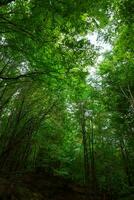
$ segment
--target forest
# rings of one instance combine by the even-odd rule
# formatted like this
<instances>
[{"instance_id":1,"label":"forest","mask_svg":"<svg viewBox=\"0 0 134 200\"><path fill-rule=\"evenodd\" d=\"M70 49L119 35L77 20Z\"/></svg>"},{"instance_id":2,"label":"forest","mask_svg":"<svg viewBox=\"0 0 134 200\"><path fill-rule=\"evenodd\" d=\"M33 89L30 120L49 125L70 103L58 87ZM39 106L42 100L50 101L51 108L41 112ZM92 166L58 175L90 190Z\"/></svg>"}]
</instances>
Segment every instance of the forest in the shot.
<instances>
[{"instance_id":1,"label":"forest","mask_svg":"<svg viewBox=\"0 0 134 200\"><path fill-rule=\"evenodd\" d=\"M128 0L12 0L0 0L0 200L134 200L134 194L134 82L134 0Z\"/></svg>"}]
</instances>

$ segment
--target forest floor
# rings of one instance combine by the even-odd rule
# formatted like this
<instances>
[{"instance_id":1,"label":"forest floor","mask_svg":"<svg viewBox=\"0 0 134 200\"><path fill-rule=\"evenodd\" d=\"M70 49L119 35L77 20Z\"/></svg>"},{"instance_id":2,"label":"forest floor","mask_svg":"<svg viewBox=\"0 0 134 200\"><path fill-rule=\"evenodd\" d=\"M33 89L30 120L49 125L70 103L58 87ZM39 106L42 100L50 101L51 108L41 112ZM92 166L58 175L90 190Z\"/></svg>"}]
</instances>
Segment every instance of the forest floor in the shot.
<instances>
[{"instance_id":1,"label":"forest floor","mask_svg":"<svg viewBox=\"0 0 134 200\"><path fill-rule=\"evenodd\" d=\"M57 176L53 176L49 174L45 174L39 173L40 174L32 173L25 173L27 174L9 175L1 175L0 178L0 200L51 200L75 200L73 199L80 200L84 200L85 198L85 193L84 188L81 187L83 186L77 186L73 184L72 185L70 181L64 179L64 178Z\"/></svg>"},{"instance_id":2,"label":"forest floor","mask_svg":"<svg viewBox=\"0 0 134 200\"><path fill-rule=\"evenodd\" d=\"M72 182L72 181L59 176L55 176L47 173L40 173L27 172L29 173L18 174L4 174L4 173L0 175L0 200L85 200L86 198L86 189L85 187ZM93 200L93 196L92 198L89 198L89 199ZM90 194L90 197L93 195L94 194ZM97 198L97 200L99 199L101 198Z\"/></svg>"},{"instance_id":3,"label":"forest floor","mask_svg":"<svg viewBox=\"0 0 134 200\"><path fill-rule=\"evenodd\" d=\"M29 173L6 175L8 174L4 174L0 175L0 200L88 200L111 200L111 198L101 195L96 196L94 199L92 191L89 194L87 199L86 193L86 189L85 187L72 182L72 181L64 179L63 177L51 175L46 173L39 173L27 172ZM122 199L125 200L127 199Z\"/></svg>"}]
</instances>

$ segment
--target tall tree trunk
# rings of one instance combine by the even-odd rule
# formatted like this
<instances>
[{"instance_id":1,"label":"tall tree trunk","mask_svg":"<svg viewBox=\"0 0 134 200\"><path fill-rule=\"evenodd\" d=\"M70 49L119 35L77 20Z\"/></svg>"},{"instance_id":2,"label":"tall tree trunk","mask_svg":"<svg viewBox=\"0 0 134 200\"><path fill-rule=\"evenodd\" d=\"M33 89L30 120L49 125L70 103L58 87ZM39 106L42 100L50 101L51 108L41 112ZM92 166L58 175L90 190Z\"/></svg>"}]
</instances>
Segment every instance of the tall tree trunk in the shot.
<instances>
[{"instance_id":1,"label":"tall tree trunk","mask_svg":"<svg viewBox=\"0 0 134 200\"><path fill-rule=\"evenodd\" d=\"M94 194L94 199L96 199L97 186L96 175L95 163L94 152L94 132L93 123L93 119L91 115L90 124L90 133L91 131L90 137L90 141L89 141L91 148L90 154L91 162L91 180L92 180L91 182L92 190Z\"/></svg>"},{"instance_id":2,"label":"tall tree trunk","mask_svg":"<svg viewBox=\"0 0 134 200\"><path fill-rule=\"evenodd\" d=\"M123 161L124 165L124 169L128 180L128 184L129 186L133 186L133 183L131 179L131 175L130 162L129 157L125 144L122 137L121 139L120 137L120 147Z\"/></svg>"}]
</instances>

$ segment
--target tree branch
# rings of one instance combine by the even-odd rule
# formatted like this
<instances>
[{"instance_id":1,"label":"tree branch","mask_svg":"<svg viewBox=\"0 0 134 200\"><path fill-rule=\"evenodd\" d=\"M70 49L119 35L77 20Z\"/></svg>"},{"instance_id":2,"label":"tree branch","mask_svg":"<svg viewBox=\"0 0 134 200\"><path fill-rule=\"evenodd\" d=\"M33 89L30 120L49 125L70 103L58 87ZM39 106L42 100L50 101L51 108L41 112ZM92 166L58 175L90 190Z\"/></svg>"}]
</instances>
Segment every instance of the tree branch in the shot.
<instances>
[{"instance_id":1,"label":"tree branch","mask_svg":"<svg viewBox=\"0 0 134 200\"><path fill-rule=\"evenodd\" d=\"M47 73L45 72L28 72L30 73L22 74L21 74L15 77L7 77L0 75L0 79L3 80L7 80L8 81L12 80L16 80L24 78L31 78L32 79L34 74L34 76L38 75L42 75Z\"/></svg>"},{"instance_id":2,"label":"tree branch","mask_svg":"<svg viewBox=\"0 0 134 200\"><path fill-rule=\"evenodd\" d=\"M0 6L4 6L8 4L9 3L16 1L14 0L1 0L0 5Z\"/></svg>"}]
</instances>

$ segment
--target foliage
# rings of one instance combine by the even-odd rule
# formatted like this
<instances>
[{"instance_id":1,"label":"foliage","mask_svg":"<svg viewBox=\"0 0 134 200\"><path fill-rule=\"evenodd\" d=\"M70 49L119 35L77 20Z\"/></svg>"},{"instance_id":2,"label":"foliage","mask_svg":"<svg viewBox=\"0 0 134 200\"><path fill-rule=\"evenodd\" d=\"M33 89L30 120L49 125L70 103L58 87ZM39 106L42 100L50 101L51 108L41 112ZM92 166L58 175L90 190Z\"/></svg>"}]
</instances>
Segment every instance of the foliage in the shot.
<instances>
[{"instance_id":1,"label":"foliage","mask_svg":"<svg viewBox=\"0 0 134 200\"><path fill-rule=\"evenodd\" d=\"M32 0L28 1L22 0L0 2L0 58L0 161L1 170L11 173L12 172L27 170L39 170L43 169L50 173L57 174L85 184L96 193L101 191L114 197L119 196L130 191L133 185L134 165L133 145L134 99L134 88L133 35L134 31L133 16L133 1L129 0L116 1L102 0L97 1L51 0ZM98 37L106 42L111 42L112 48L110 52L106 52L102 55L103 59L100 63L98 61L101 51L89 41L88 36L93 33L98 33ZM92 65L96 70L94 76L89 72Z\"/></svg>"}]
</instances>

